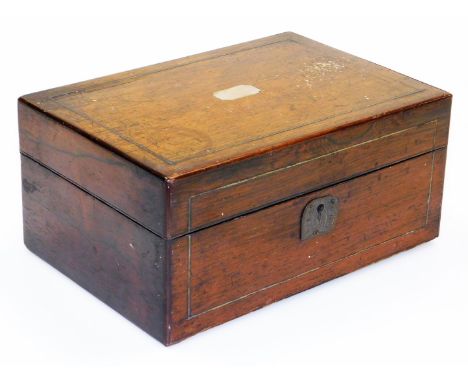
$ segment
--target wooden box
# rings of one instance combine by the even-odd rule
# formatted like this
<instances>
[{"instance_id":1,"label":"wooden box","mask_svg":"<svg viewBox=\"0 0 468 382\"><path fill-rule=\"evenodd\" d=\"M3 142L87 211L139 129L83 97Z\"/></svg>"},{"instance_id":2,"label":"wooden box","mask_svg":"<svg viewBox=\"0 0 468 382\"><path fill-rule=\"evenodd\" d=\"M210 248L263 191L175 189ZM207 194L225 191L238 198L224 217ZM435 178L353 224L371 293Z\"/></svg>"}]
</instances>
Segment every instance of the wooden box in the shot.
<instances>
[{"instance_id":1,"label":"wooden box","mask_svg":"<svg viewBox=\"0 0 468 382\"><path fill-rule=\"evenodd\" d=\"M196 333L429 240L438 235L451 102L451 94L384 68L290 32L119 74L28 95L19 99L19 123L21 144L25 243L29 249L163 343L169 345Z\"/></svg>"}]
</instances>

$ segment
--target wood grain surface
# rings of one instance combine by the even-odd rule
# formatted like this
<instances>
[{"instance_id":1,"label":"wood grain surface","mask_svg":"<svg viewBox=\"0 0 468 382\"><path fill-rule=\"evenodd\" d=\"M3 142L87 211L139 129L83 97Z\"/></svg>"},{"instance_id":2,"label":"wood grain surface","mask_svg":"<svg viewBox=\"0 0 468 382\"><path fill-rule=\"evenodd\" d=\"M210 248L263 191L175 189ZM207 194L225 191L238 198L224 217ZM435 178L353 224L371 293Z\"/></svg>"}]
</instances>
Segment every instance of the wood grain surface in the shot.
<instances>
[{"instance_id":1,"label":"wood grain surface","mask_svg":"<svg viewBox=\"0 0 468 382\"><path fill-rule=\"evenodd\" d=\"M164 238L174 238L199 229L319 188L361 174L398 162L447 145L451 103L449 97L331 133L252 157L240 162L236 162L173 180L163 179L136 165L132 161L117 154L106 146L78 133L22 102L19 106L20 143L22 152L139 223Z\"/></svg>"},{"instance_id":2,"label":"wood grain surface","mask_svg":"<svg viewBox=\"0 0 468 382\"><path fill-rule=\"evenodd\" d=\"M196 315L242 298L264 288L291 280L326 264L422 227L426 224L432 167L432 153L412 160L306 195L208 229L199 231L191 235L190 272L191 307L189 315ZM302 212L309 201L329 195L339 199L339 209L335 226L330 233L308 240L300 241L300 224Z\"/></svg>"},{"instance_id":3,"label":"wood grain surface","mask_svg":"<svg viewBox=\"0 0 468 382\"><path fill-rule=\"evenodd\" d=\"M19 104L20 135L22 152L164 238L173 238L348 178L445 146L447 142L451 100L450 94L382 67L292 33L285 33L251 42L77 84L44 91L21 97ZM260 93L231 101L217 99L212 93L240 84L256 86Z\"/></svg>"},{"instance_id":4,"label":"wood grain surface","mask_svg":"<svg viewBox=\"0 0 468 382\"><path fill-rule=\"evenodd\" d=\"M98 198L105 203L148 228L163 238L166 234L166 220L165 216L167 191L166 185L162 179L152 174L103 146L79 134L44 114L22 103L19 103L19 127L21 152L46 167L59 174L64 178L77 185L86 192Z\"/></svg>"},{"instance_id":5,"label":"wood grain surface","mask_svg":"<svg viewBox=\"0 0 468 382\"><path fill-rule=\"evenodd\" d=\"M245 160L177 179L169 183L170 212L168 210L168 235L173 237L224 221L229 219L320 188L433 150L447 146L450 118L451 98L449 97L357 125L263 154Z\"/></svg>"},{"instance_id":6,"label":"wood grain surface","mask_svg":"<svg viewBox=\"0 0 468 382\"><path fill-rule=\"evenodd\" d=\"M289 32L238 45L106 77L23 96L18 105L23 184L24 236L28 248L163 343L172 343L283 298L345 274L438 236L452 96L448 93L385 68ZM331 195L340 202L333 230L305 241L300 238L301 215L309 201Z\"/></svg>"},{"instance_id":7,"label":"wood grain surface","mask_svg":"<svg viewBox=\"0 0 468 382\"><path fill-rule=\"evenodd\" d=\"M440 218L446 149L438 150L279 204L174 240L164 240L29 158L22 156L24 223L25 242L28 248L97 297L166 345L177 342L200 331L222 323L273 302L345 274L437 236ZM301 212L308 202L324 195L333 195L341 201L336 226L330 233L304 241L299 238Z\"/></svg>"},{"instance_id":8,"label":"wood grain surface","mask_svg":"<svg viewBox=\"0 0 468 382\"><path fill-rule=\"evenodd\" d=\"M448 96L445 92L380 66L292 33L278 35L191 57L22 97L23 101L66 123L72 128L101 142L160 176L171 179L249 157L300 140L309 139L344 127ZM214 97L212 93L237 85L251 85L261 90L258 94L230 101L224 101Z\"/></svg>"},{"instance_id":9,"label":"wood grain surface","mask_svg":"<svg viewBox=\"0 0 468 382\"><path fill-rule=\"evenodd\" d=\"M364 266L434 238L438 235L446 152L445 148L396 165L275 206L198 232L175 240L171 247L171 330L169 334L169 343L177 342L200 331L222 323L273 302L348 273ZM341 200L340 208L335 229L329 234L302 242L299 235L301 210L309 200L325 195L335 195Z\"/></svg>"},{"instance_id":10,"label":"wood grain surface","mask_svg":"<svg viewBox=\"0 0 468 382\"><path fill-rule=\"evenodd\" d=\"M24 242L29 249L101 300L163 343L166 342L167 332L166 312L167 308L166 280L167 242L124 216L27 157L22 156L23 213L24 223Z\"/></svg>"}]
</instances>

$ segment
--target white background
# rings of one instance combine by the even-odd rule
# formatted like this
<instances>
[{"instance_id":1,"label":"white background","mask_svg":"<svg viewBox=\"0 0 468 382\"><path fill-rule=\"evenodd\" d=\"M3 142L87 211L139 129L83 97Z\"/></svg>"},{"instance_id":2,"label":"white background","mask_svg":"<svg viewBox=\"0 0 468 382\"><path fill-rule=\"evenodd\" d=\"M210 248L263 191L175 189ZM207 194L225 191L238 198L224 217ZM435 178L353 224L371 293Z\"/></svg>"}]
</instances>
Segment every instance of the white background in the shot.
<instances>
[{"instance_id":1,"label":"white background","mask_svg":"<svg viewBox=\"0 0 468 382\"><path fill-rule=\"evenodd\" d=\"M1 112L0 181L0 381L137 380L225 380L410 381L466 381L468 377L468 200L467 194L468 150L468 24L464 1L383 2L373 1L200 1L59 1L23 1L0 4L0 108ZM281 32L290 30L386 66L454 93L441 234L439 239L200 334L172 347L164 347L26 250L22 243L19 158L17 130L16 99L20 95L176 58Z\"/></svg>"}]
</instances>

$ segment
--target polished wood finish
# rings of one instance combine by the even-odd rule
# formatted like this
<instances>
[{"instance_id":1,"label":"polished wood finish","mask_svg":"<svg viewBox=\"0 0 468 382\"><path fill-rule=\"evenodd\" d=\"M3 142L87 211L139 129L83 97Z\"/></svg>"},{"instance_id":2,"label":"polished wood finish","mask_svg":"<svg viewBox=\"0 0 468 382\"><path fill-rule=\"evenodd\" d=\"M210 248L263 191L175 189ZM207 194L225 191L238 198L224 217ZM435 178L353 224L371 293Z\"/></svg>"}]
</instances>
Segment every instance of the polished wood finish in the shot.
<instances>
[{"instance_id":1,"label":"polished wood finish","mask_svg":"<svg viewBox=\"0 0 468 382\"><path fill-rule=\"evenodd\" d=\"M22 157L25 244L28 248L133 322L165 344L171 344L203 330L293 294L342 275L438 236L446 150L441 149L401 163L277 205L174 240L164 240L27 157ZM300 239L300 215L307 202L323 195L334 195L341 201L336 228L329 234L304 241Z\"/></svg>"},{"instance_id":2,"label":"polished wood finish","mask_svg":"<svg viewBox=\"0 0 468 382\"><path fill-rule=\"evenodd\" d=\"M23 169L23 194L26 244L30 249L165 344L175 343L193 334L433 238L438 234L444 170L450 118L451 94L382 67L292 33L283 34L77 84L23 96L19 101L19 124ZM331 232L304 241L300 239L301 214L309 200L334 194L341 203L336 223ZM215 93L239 85L252 85L260 92L233 100L220 100Z\"/></svg>"},{"instance_id":3,"label":"polished wood finish","mask_svg":"<svg viewBox=\"0 0 468 382\"><path fill-rule=\"evenodd\" d=\"M276 301L343 275L438 236L446 152L445 148L434 152L317 192L278 205L178 239L171 246L171 329L168 342L177 342L200 331L222 323ZM326 195L338 195L343 205L338 217L336 229L328 235L302 242L299 235L299 221L301 209L309 200ZM364 200L358 196L368 196ZM372 195L373 190L379 193Z\"/></svg>"},{"instance_id":4,"label":"polished wood finish","mask_svg":"<svg viewBox=\"0 0 468 382\"><path fill-rule=\"evenodd\" d=\"M20 132L22 151L111 205L164 238L172 238L277 202L296 194L303 193L383 166L446 145L451 98L448 93L369 62L292 33L283 34L136 70L28 95L20 98ZM212 93L238 84L250 84L259 88L261 93L232 101L218 100ZM270 182L284 184L284 178L296 180L290 186L265 192L265 186ZM332 162L341 168L318 173L317 169ZM427 123L428 132L412 129ZM341 161L354 164L354 168L340 165ZM374 152L363 156L367 146ZM431 132L438 138L430 143ZM109 188L109 181L120 186ZM228 190L216 191L220 186ZM310 179L303 174L314 174Z\"/></svg>"},{"instance_id":5,"label":"polished wood finish","mask_svg":"<svg viewBox=\"0 0 468 382\"><path fill-rule=\"evenodd\" d=\"M286 282L317 268L393 238L421 228L426 224L433 154L429 153L413 160L406 161L399 165L391 167L282 203L196 233L191 235L191 258L190 273L191 307L189 315L197 315L277 284ZM337 220L330 233L306 240L300 240L300 223L302 214L308 202L328 195L338 198L339 204Z\"/></svg>"},{"instance_id":6,"label":"polished wood finish","mask_svg":"<svg viewBox=\"0 0 468 382\"><path fill-rule=\"evenodd\" d=\"M448 96L445 92L380 66L292 33L285 33L211 52L82 83L24 96L23 100L93 138L110 146L116 151L166 178L173 179L252 156L301 140L323 135L350 125ZM260 93L233 101L222 101L213 96L214 92L241 84L252 85L260 89Z\"/></svg>"},{"instance_id":7,"label":"polished wood finish","mask_svg":"<svg viewBox=\"0 0 468 382\"><path fill-rule=\"evenodd\" d=\"M159 340L166 343L167 324L166 317L167 305L166 284L167 242L144 228L128 219L118 212L27 157L22 156L22 169L24 236L26 246L32 251L114 309Z\"/></svg>"},{"instance_id":8,"label":"polished wood finish","mask_svg":"<svg viewBox=\"0 0 468 382\"><path fill-rule=\"evenodd\" d=\"M20 102L19 107L20 145L22 153L42 164L101 200L148 228L162 237L166 235L165 213L167 189L163 180L95 142L67 128L55 120Z\"/></svg>"},{"instance_id":9,"label":"polished wood finish","mask_svg":"<svg viewBox=\"0 0 468 382\"><path fill-rule=\"evenodd\" d=\"M216 169L175 181L171 186L171 218L169 222L168 232L180 233L193 231L287 199L293 196L300 195L343 180L446 146L449 125L450 99L427 104L413 110L400 113L311 140L291 147L280 155L267 154L223 169Z\"/></svg>"},{"instance_id":10,"label":"polished wood finish","mask_svg":"<svg viewBox=\"0 0 468 382\"><path fill-rule=\"evenodd\" d=\"M447 145L451 101L449 97L331 133L237 162L173 180L162 179L96 142L78 133L22 102L19 103L20 142L22 153L41 163L162 237L171 238L205 227L319 188Z\"/></svg>"}]
</instances>

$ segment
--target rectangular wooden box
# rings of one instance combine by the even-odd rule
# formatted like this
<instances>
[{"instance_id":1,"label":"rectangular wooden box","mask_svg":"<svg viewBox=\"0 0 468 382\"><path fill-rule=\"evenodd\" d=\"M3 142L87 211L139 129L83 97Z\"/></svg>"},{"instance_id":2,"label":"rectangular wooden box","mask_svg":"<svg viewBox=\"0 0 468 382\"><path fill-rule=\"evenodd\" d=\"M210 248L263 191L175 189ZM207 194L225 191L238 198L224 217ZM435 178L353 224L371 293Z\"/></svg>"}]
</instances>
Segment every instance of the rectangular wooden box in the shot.
<instances>
[{"instance_id":1,"label":"rectangular wooden box","mask_svg":"<svg viewBox=\"0 0 468 382\"><path fill-rule=\"evenodd\" d=\"M140 69L24 96L19 99L19 121L22 168L25 242L28 248L163 343L169 345L196 333L438 236L451 101L450 94L372 63L289 32L254 41Z\"/></svg>"}]
</instances>

